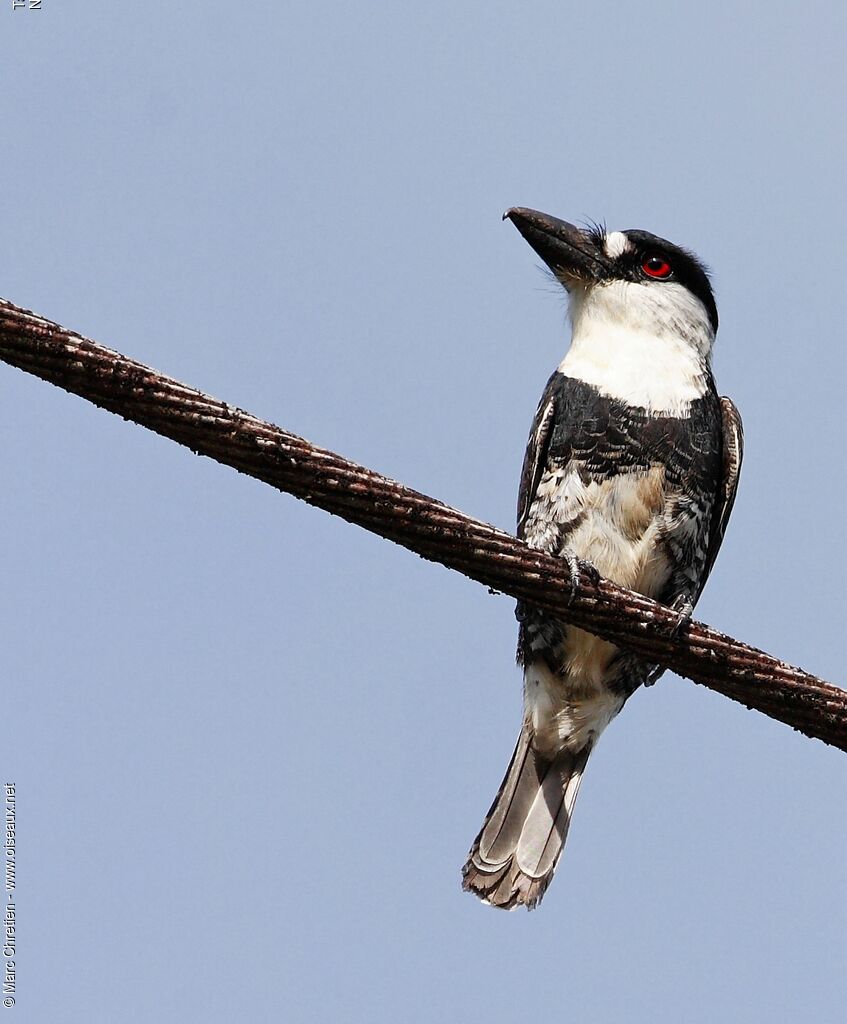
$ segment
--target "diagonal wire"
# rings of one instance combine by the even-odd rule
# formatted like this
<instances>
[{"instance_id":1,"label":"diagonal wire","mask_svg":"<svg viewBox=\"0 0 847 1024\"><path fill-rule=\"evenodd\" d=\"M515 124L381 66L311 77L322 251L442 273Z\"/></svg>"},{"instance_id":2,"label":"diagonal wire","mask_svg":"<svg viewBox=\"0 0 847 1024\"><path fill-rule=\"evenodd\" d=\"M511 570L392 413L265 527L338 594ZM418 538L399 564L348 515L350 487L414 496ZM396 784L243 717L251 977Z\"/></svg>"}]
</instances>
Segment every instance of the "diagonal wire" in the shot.
<instances>
[{"instance_id":1,"label":"diagonal wire","mask_svg":"<svg viewBox=\"0 0 847 1024\"><path fill-rule=\"evenodd\" d=\"M532 549L513 536L260 419L198 391L5 300L0 300L0 359L211 458L347 520L490 587L543 608L576 625L634 651L732 699L843 750L847 750L847 691L695 621L673 636L677 614L650 599L602 579L596 586L584 572L579 590L572 594L568 568L561 561Z\"/></svg>"}]
</instances>

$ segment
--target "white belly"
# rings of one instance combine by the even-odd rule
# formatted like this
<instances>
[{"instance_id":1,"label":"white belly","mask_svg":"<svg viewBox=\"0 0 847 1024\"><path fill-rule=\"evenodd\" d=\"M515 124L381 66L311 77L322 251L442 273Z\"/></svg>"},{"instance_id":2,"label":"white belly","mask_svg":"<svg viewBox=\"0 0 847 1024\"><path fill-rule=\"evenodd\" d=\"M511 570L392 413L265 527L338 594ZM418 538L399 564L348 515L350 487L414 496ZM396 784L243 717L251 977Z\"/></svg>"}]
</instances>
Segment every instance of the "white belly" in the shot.
<instances>
[{"instance_id":1,"label":"white belly","mask_svg":"<svg viewBox=\"0 0 847 1024\"><path fill-rule=\"evenodd\" d=\"M554 535L566 531L565 545L578 556L591 562L602 576L653 598L661 594L672 568L660 536L665 506L664 471L660 466L641 472L624 473L598 482L585 482L573 467L546 474L536 493L536 504L527 520L526 539L533 546L550 548ZM622 707L623 696L610 692L606 684L609 666L618 653L616 645L574 627L568 627L563 673L554 675L542 658L525 666L525 710L533 725L538 748L553 753L564 745L575 751L601 732Z\"/></svg>"}]
</instances>

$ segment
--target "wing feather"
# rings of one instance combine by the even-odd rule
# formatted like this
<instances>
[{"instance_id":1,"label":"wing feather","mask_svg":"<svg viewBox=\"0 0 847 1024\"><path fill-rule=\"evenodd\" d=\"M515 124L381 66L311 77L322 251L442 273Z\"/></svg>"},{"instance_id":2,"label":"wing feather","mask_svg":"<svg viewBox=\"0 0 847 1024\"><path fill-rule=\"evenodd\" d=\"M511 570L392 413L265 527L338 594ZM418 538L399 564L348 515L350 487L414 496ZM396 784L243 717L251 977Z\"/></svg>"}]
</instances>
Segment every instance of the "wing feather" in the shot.
<instances>
[{"instance_id":1,"label":"wing feather","mask_svg":"<svg viewBox=\"0 0 847 1024\"><path fill-rule=\"evenodd\" d=\"M527 515L535 495L547 461L556 411L555 392L553 386L553 378L551 378L540 401L533 422L523 462L518 500L517 537L523 538Z\"/></svg>"},{"instance_id":2,"label":"wing feather","mask_svg":"<svg viewBox=\"0 0 847 1024\"><path fill-rule=\"evenodd\" d=\"M728 521L735 502L743 457L743 427L740 414L734 403L728 397L721 397L720 402L722 429L722 471L715 505L713 510L706 561L700 587L701 592L713 566L724 537Z\"/></svg>"}]
</instances>

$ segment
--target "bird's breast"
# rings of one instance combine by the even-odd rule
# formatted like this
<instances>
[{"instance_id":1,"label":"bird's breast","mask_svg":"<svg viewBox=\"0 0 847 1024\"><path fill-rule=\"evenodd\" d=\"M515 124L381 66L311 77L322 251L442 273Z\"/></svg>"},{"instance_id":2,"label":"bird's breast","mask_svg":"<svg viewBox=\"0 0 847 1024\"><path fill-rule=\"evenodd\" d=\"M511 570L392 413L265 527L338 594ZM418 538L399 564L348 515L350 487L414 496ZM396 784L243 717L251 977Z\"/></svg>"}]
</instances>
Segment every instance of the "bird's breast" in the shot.
<instances>
[{"instance_id":1,"label":"bird's breast","mask_svg":"<svg viewBox=\"0 0 847 1024\"><path fill-rule=\"evenodd\" d=\"M603 576L621 585L655 597L667 581L669 566L661 541L661 529L666 501L665 470L662 465L615 474L599 479L586 473L582 465L572 464L550 468L542 477L526 523L525 536L527 543L559 555L566 549L591 562Z\"/></svg>"}]
</instances>

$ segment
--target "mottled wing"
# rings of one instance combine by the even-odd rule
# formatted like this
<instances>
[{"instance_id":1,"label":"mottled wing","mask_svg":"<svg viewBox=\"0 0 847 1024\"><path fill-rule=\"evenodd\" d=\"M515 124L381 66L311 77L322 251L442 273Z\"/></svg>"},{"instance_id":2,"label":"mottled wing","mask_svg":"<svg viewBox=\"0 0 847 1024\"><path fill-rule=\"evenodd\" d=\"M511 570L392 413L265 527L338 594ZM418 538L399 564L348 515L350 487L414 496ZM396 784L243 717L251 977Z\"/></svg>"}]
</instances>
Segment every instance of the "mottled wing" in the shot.
<instances>
[{"instance_id":1,"label":"mottled wing","mask_svg":"<svg viewBox=\"0 0 847 1024\"><path fill-rule=\"evenodd\" d=\"M556 375L554 374L544 391L533 422L523 462L518 500L517 529L517 536L523 539L527 516L546 466L556 411L555 389L553 383Z\"/></svg>"},{"instance_id":2,"label":"mottled wing","mask_svg":"<svg viewBox=\"0 0 847 1024\"><path fill-rule=\"evenodd\" d=\"M729 398L721 396L720 401L722 432L722 471L715 504L712 515L706 561L700 585L701 592L711 571L724 537L728 521L735 501L743 456L743 430L741 417L737 408Z\"/></svg>"}]
</instances>

